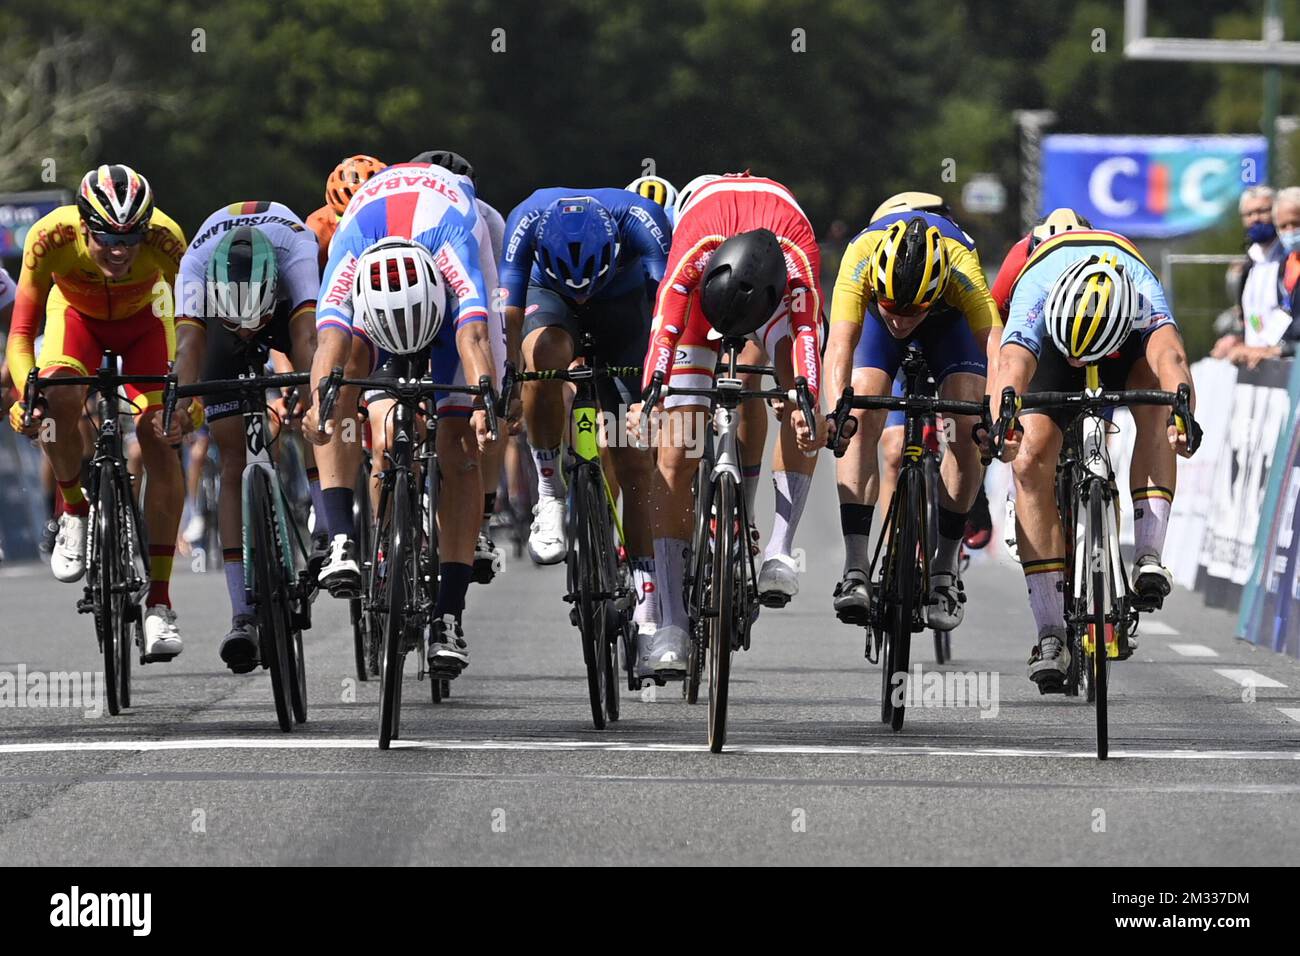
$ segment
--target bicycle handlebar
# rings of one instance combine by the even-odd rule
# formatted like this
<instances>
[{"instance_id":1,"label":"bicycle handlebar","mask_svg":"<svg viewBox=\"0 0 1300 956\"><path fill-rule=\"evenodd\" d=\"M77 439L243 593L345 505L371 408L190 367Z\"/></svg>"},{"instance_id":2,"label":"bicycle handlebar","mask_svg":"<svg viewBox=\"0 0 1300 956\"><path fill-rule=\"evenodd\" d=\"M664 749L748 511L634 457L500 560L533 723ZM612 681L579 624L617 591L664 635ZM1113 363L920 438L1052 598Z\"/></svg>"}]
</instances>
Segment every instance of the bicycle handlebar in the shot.
<instances>
[{"instance_id":1,"label":"bicycle handlebar","mask_svg":"<svg viewBox=\"0 0 1300 956\"><path fill-rule=\"evenodd\" d=\"M180 398L236 392L242 394L250 392L261 392L269 389L300 386L310 382L310 374L305 372L292 372L197 382L180 387L174 374L167 376L163 402L163 430L169 432L176 405Z\"/></svg>"},{"instance_id":2,"label":"bicycle handlebar","mask_svg":"<svg viewBox=\"0 0 1300 956\"><path fill-rule=\"evenodd\" d=\"M33 409L40 399L40 392L47 388L65 386L87 386L94 387L98 390L114 390L126 384L166 384L171 379L171 375L123 375L109 369L99 369L97 374L89 376L60 376L42 379L39 376L39 368L34 366L29 372L24 387L24 407L22 422L24 428L30 428L33 423Z\"/></svg>"},{"instance_id":3,"label":"bicycle handlebar","mask_svg":"<svg viewBox=\"0 0 1300 956\"><path fill-rule=\"evenodd\" d=\"M335 366L328 377L320 383L320 405L319 428L322 433L335 405L339 389L344 386L352 386L384 392L399 401L412 401L430 396L437 392L452 392L482 397L489 430L494 440L499 436L497 408L499 400L489 375L481 375L477 386L436 383L426 379L362 378L345 378L342 366Z\"/></svg>"}]
</instances>

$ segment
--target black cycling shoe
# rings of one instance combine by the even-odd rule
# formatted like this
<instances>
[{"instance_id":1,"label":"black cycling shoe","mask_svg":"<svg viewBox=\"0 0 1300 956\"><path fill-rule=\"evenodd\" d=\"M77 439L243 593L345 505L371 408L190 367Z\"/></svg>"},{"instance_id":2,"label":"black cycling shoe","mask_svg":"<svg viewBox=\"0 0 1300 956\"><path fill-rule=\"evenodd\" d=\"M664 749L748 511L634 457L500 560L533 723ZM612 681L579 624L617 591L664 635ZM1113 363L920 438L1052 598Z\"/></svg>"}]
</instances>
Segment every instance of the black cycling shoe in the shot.
<instances>
[{"instance_id":1,"label":"black cycling shoe","mask_svg":"<svg viewBox=\"0 0 1300 956\"><path fill-rule=\"evenodd\" d=\"M856 570L846 573L841 581L837 583L833 593L833 606L838 619L842 622L857 626L865 626L869 623L871 602L870 593L870 586L865 573Z\"/></svg>"},{"instance_id":2,"label":"black cycling shoe","mask_svg":"<svg viewBox=\"0 0 1300 956\"><path fill-rule=\"evenodd\" d=\"M472 567L471 583L489 584L494 578L500 561L500 553L491 537L481 531L476 544L475 555Z\"/></svg>"},{"instance_id":3,"label":"black cycling shoe","mask_svg":"<svg viewBox=\"0 0 1300 956\"><path fill-rule=\"evenodd\" d=\"M244 674L256 669L260 662L260 656L257 627L254 618L249 615L238 615L233 618L231 631L224 638L220 647L220 657L234 674Z\"/></svg>"}]
</instances>

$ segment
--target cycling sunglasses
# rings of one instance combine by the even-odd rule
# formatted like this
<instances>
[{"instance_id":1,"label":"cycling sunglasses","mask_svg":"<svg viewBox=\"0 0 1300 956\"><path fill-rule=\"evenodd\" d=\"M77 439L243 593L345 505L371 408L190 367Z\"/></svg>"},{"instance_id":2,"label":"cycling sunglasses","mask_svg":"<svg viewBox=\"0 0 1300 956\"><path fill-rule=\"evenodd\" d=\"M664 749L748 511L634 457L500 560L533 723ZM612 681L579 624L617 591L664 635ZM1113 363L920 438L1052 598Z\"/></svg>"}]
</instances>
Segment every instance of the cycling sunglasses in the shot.
<instances>
[{"instance_id":1,"label":"cycling sunglasses","mask_svg":"<svg viewBox=\"0 0 1300 956\"><path fill-rule=\"evenodd\" d=\"M99 245L108 246L136 246L144 239L144 231L139 231L124 233L117 233L107 232L103 233L91 231L90 234Z\"/></svg>"}]
</instances>

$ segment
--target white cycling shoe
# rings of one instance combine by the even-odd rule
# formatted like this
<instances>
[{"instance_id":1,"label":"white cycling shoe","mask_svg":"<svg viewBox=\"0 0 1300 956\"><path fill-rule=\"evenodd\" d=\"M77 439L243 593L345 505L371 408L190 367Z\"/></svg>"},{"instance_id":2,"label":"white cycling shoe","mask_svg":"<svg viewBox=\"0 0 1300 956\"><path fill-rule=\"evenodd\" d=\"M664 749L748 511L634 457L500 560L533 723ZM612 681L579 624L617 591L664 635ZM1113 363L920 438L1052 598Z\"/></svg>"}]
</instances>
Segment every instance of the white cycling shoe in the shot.
<instances>
[{"instance_id":1,"label":"white cycling shoe","mask_svg":"<svg viewBox=\"0 0 1300 956\"><path fill-rule=\"evenodd\" d=\"M173 609L164 605L158 605L147 608L143 621L145 642L144 657L146 662L166 662L179 655L184 650L177 626L177 615Z\"/></svg>"},{"instance_id":2,"label":"white cycling shoe","mask_svg":"<svg viewBox=\"0 0 1300 956\"><path fill-rule=\"evenodd\" d=\"M651 659L654 649L657 625L652 623L640 623L638 627L637 650L637 678L654 678L655 670Z\"/></svg>"},{"instance_id":3,"label":"white cycling shoe","mask_svg":"<svg viewBox=\"0 0 1300 956\"><path fill-rule=\"evenodd\" d=\"M784 607L799 591L795 561L791 556L778 554L764 560L759 573L757 585L762 605L770 607Z\"/></svg>"},{"instance_id":4,"label":"white cycling shoe","mask_svg":"<svg viewBox=\"0 0 1300 956\"><path fill-rule=\"evenodd\" d=\"M562 562L567 555L567 547L565 537L565 523L566 509L564 500L557 497L543 496L534 508L534 521L531 526L528 547L530 556L534 563L540 565L550 565Z\"/></svg>"},{"instance_id":5,"label":"white cycling shoe","mask_svg":"<svg viewBox=\"0 0 1300 956\"><path fill-rule=\"evenodd\" d=\"M689 653L689 636L686 630L678 626L659 627L654 633L653 647L650 654L650 664L654 672L662 677L671 674L685 675Z\"/></svg>"},{"instance_id":6,"label":"white cycling shoe","mask_svg":"<svg viewBox=\"0 0 1300 956\"><path fill-rule=\"evenodd\" d=\"M60 516L57 535L51 555L51 569L55 579L66 584L79 580L85 574L88 518L65 513Z\"/></svg>"}]
</instances>

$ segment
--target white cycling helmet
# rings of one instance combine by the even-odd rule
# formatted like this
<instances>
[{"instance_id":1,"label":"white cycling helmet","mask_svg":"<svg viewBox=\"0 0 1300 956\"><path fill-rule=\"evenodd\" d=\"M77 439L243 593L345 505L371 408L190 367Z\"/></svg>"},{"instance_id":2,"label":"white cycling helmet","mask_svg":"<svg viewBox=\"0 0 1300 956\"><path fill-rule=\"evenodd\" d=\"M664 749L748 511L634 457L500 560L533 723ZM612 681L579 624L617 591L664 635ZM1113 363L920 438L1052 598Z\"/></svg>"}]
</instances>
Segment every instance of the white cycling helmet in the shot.
<instances>
[{"instance_id":1,"label":"white cycling helmet","mask_svg":"<svg viewBox=\"0 0 1300 956\"><path fill-rule=\"evenodd\" d=\"M711 182L718 180L722 176L715 174L704 174L694 178L683 187L678 194L674 206L675 217L679 219L695 192L701 187Z\"/></svg>"},{"instance_id":2,"label":"white cycling helmet","mask_svg":"<svg viewBox=\"0 0 1300 956\"><path fill-rule=\"evenodd\" d=\"M678 192L671 182L662 177L653 175L646 175L636 179L627 185L625 189L652 201L663 207L667 210L671 208L677 200Z\"/></svg>"},{"instance_id":3,"label":"white cycling helmet","mask_svg":"<svg viewBox=\"0 0 1300 956\"><path fill-rule=\"evenodd\" d=\"M412 240L389 237L369 246L359 257L353 291L354 312L366 334L379 347L396 354L412 354L427 348L438 333L448 308L447 285L429 250Z\"/></svg>"},{"instance_id":4,"label":"white cycling helmet","mask_svg":"<svg viewBox=\"0 0 1300 956\"><path fill-rule=\"evenodd\" d=\"M1070 263L1056 279L1048 295L1045 313L1046 324L1052 341L1062 354L1083 363L1094 362L1120 349L1132 330L1141 309L1140 295L1114 256L1093 256Z\"/></svg>"}]
</instances>

